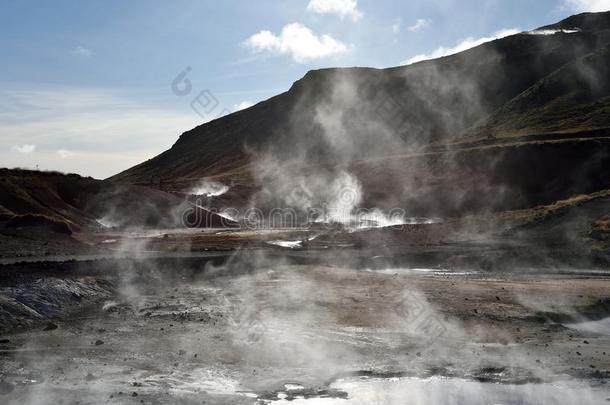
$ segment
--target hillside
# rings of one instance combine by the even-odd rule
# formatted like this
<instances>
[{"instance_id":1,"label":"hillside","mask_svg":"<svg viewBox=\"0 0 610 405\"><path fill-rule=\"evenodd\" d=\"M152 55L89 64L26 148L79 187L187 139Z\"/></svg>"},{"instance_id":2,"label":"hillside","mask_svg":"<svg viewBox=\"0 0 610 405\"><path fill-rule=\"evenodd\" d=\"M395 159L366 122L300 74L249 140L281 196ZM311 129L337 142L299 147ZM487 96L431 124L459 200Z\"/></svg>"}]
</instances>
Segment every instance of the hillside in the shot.
<instances>
[{"instance_id":1,"label":"hillside","mask_svg":"<svg viewBox=\"0 0 610 405\"><path fill-rule=\"evenodd\" d=\"M218 205L247 205L254 199L259 206L276 206L295 184L330 183L345 170L354 175L362 186L364 205L385 208L400 206L413 215L459 216L475 212L523 209L609 188L610 182L599 174L610 169L608 50L610 42L610 13L585 13L540 29L500 39L452 56L389 69L350 68L313 70L284 93L251 107L185 132L169 151L111 178L121 183L154 185L159 181L177 192L204 177L230 184L229 192L217 199Z\"/></svg>"},{"instance_id":2,"label":"hillside","mask_svg":"<svg viewBox=\"0 0 610 405\"><path fill-rule=\"evenodd\" d=\"M170 194L162 191L140 186L120 185L70 174L24 170L16 170L0 169L0 227L16 228L16 225L53 228L52 223L63 224L72 231L85 230L99 230L105 227L128 228L163 228L184 226L182 215L193 213L203 220L197 226L221 226L229 221Z\"/></svg>"},{"instance_id":3,"label":"hillside","mask_svg":"<svg viewBox=\"0 0 610 405\"><path fill-rule=\"evenodd\" d=\"M476 129L471 137L511 137L553 133L580 133L590 131L610 130L610 68L608 64L610 57L610 48L605 47L565 65L543 79L507 103Z\"/></svg>"},{"instance_id":4,"label":"hillside","mask_svg":"<svg viewBox=\"0 0 610 405\"><path fill-rule=\"evenodd\" d=\"M488 126L504 129L503 111L509 110L514 118L516 105L524 105L518 98L538 96L526 94L540 92L535 86L554 85L563 74L556 72L566 66L564 76L570 76L569 65L574 69L579 67L578 60L586 64L588 55L597 53L600 60L606 55L600 50L609 44L610 13L596 13L575 16L540 30L579 29L575 32L546 35L525 33L490 42L459 54L407 66L385 69L324 69L310 72L286 92L252 107L202 125L184 133L171 149L154 158L117 175L112 179L129 183L148 183L163 179L171 182L194 181L204 177L220 177L243 183L250 182L250 167L252 152L273 148L277 151L287 148L303 150L311 164L332 162L341 163L375 155L382 156L402 150L407 151L459 138L460 134L467 134L471 127L480 127L488 116L492 117ZM338 158L328 151L327 127L318 119L321 109L338 112L342 132L349 133L352 150L347 158ZM529 111L534 115L547 114L543 117L530 117L531 128L515 128L516 133L535 133L541 130L581 131L590 127L604 127L605 117L591 117L583 122L572 120L557 126L540 125L555 116L547 110ZM559 105L558 114L587 106L571 106L572 100L561 99L566 103ZM599 111L606 112L602 93L589 102L602 101ZM371 141L384 138L392 144L388 147ZM603 77L607 67L602 63L591 65L602 69L598 74ZM379 112L382 107L390 110L385 116ZM579 82L565 82L566 86L578 86ZM573 98L582 103L582 95L576 94ZM506 130L511 132L514 128L507 124Z\"/></svg>"}]
</instances>

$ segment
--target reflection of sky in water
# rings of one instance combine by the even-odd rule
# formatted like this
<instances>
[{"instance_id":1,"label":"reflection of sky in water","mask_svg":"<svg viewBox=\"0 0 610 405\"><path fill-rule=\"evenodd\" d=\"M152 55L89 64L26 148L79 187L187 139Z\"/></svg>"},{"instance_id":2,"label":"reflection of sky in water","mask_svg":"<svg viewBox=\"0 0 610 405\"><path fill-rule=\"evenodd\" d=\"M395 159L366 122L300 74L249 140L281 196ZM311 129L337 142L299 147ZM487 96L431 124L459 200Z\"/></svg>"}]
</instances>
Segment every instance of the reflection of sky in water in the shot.
<instances>
[{"instance_id":1,"label":"reflection of sky in water","mask_svg":"<svg viewBox=\"0 0 610 405\"><path fill-rule=\"evenodd\" d=\"M397 405L489 405L570 404L589 405L605 403L610 392L573 383L509 385L481 383L457 379L436 377L428 379L404 378L378 379L372 378L360 378L340 380L331 386L348 393L348 399L332 398L298 398L293 400L283 399L267 402L271 404L310 405L367 405L374 404Z\"/></svg>"},{"instance_id":2,"label":"reflection of sky in water","mask_svg":"<svg viewBox=\"0 0 610 405\"><path fill-rule=\"evenodd\" d=\"M474 271L454 271L447 269L416 268L389 268L387 269L368 269L367 271L383 274L390 274L388 275L398 274L425 275L472 275L478 273Z\"/></svg>"},{"instance_id":3,"label":"reflection of sky in water","mask_svg":"<svg viewBox=\"0 0 610 405\"><path fill-rule=\"evenodd\" d=\"M605 335L610 335L610 317L595 321L589 321L577 323L569 324L564 325L569 328L578 330L578 331L598 334Z\"/></svg>"},{"instance_id":4,"label":"reflection of sky in water","mask_svg":"<svg viewBox=\"0 0 610 405\"><path fill-rule=\"evenodd\" d=\"M299 240L295 241L290 241L275 240L271 241L266 242L271 245L283 247L288 248L298 248L302 247L302 241Z\"/></svg>"}]
</instances>

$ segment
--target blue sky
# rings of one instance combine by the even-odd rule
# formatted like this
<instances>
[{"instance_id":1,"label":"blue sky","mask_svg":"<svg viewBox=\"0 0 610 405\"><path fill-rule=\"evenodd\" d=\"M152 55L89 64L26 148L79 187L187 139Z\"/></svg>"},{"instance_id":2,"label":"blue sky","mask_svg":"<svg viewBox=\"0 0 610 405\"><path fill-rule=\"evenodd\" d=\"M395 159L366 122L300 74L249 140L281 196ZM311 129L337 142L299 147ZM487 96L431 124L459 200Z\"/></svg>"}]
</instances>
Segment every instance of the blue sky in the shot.
<instances>
[{"instance_id":1,"label":"blue sky","mask_svg":"<svg viewBox=\"0 0 610 405\"><path fill-rule=\"evenodd\" d=\"M360 66L387 67L436 56L517 30L527 30L556 21L580 11L610 10L610 0L308 0L209 1L205 0L94 0L16 1L6 0L0 3L0 166L54 169L104 178L158 154L172 145L180 133L217 116L268 98L287 89L310 69L334 66ZM188 67L189 90L184 88L184 81L172 90L172 81Z\"/></svg>"}]
</instances>

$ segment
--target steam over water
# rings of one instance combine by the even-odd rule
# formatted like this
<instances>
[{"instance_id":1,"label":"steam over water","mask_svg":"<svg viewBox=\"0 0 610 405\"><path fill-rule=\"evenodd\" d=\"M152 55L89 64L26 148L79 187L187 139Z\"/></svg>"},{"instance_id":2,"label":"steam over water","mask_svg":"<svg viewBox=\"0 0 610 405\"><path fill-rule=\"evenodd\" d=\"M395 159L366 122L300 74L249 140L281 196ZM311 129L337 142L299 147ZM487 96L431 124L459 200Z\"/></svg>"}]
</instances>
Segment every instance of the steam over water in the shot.
<instances>
[{"instance_id":1,"label":"steam over water","mask_svg":"<svg viewBox=\"0 0 610 405\"><path fill-rule=\"evenodd\" d=\"M278 394L282 399L264 402L269 404L314 405L369 405L373 404L396 405L525 405L552 404L570 404L593 405L605 403L608 393L600 389L596 391L586 386L574 383L507 385L475 382L457 379L436 377L427 379L409 378L391 378L387 379L371 378L346 379L338 381L330 386L347 394L345 398L305 398L296 390L288 391Z\"/></svg>"},{"instance_id":2,"label":"steam over water","mask_svg":"<svg viewBox=\"0 0 610 405\"><path fill-rule=\"evenodd\" d=\"M218 266L207 263L204 272L197 277L179 266L152 268L138 276L137 270L126 267L120 293L81 319L61 323L55 328L14 335L0 347L4 354L0 374L0 402L11 404L41 405L49 402L95 404L106 398L110 403L249 404L312 404L457 405L602 404L610 395L603 372L599 373L588 364L605 364L608 338L590 324L561 326L556 324L522 323L532 315L527 308L510 300L514 293L529 297L518 283L488 281L481 273L422 268L369 270L317 265L291 265L259 255L236 257ZM526 334L505 329L506 324L471 314L474 308L481 314L494 303L512 314ZM473 306L453 312L458 305L473 301ZM556 287L554 280L540 286L546 290ZM569 376L575 366L583 378ZM478 293L488 290L489 300ZM45 306L54 305L51 296ZM580 335L579 326L588 329Z\"/></svg>"}]
</instances>

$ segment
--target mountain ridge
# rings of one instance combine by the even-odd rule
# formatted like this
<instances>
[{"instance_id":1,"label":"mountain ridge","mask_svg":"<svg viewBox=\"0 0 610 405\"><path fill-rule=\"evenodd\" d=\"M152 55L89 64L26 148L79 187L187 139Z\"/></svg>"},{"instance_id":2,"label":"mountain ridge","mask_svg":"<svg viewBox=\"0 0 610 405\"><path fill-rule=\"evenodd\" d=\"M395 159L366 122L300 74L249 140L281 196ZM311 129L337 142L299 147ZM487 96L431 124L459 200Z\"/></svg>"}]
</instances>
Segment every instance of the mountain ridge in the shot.
<instances>
[{"instance_id":1,"label":"mountain ridge","mask_svg":"<svg viewBox=\"0 0 610 405\"><path fill-rule=\"evenodd\" d=\"M489 42L457 54L404 66L381 69L359 67L349 68L327 68L310 71L287 91L246 109L198 126L182 134L170 149L151 159L110 178L112 182L151 185L162 183L176 192L205 177L227 183L231 189L220 201L246 204L264 184L264 177L256 171L262 157L297 162L305 167L342 167L347 170L359 161L358 179L363 183L365 196L385 194L382 199L404 207L406 199L398 192L392 197L375 185L367 172L376 172L378 176L421 185L422 190L436 186L426 184L437 181L430 174L437 170L441 179L454 178L453 173L469 174L471 163L439 155L442 165L429 161L428 151L441 151L456 145L479 147L502 143L506 137L516 142L531 142L525 138L539 136L538 142L547 142L573 135L573 142L579 142L579 134L606 130L609 90L606 79L607 67L603 62L610 44L610 12L579 14L550 25ZM514 148L508 145L477 169L486 176L485 185L493 179L514 189L515 196L531 193L531 187L542 187L553 178L540 177L538 185L523 186L508 173L498 173L496 167L510 170L505 163L519 160L523 164L534 164L536 156L513 158ZM592 67L602 84L595 95L580 88L583 81L570 81L571 73L586 66ZM393 159L383 168L366 169L361 162L393 155L420 155L417 170L406 170L412 163ZM518 198L523 204L504 208L517 209L570 197L561 193L539 198ZM446 189L433 192L434 198L457 192L448 185ZM568 143L554 144L557 155L576 156L562 150ZM563 188L577 192L590 192L589 187L585 190L566 183ZM559 95L555 97L544 91L545 83ZM585 155L580 155L569 164L581 165ZM534 108L534 99L542 103ZM587 66L588 58L596 62Z\"/></svg>"}]
</instances>

